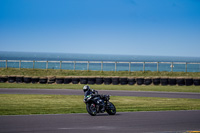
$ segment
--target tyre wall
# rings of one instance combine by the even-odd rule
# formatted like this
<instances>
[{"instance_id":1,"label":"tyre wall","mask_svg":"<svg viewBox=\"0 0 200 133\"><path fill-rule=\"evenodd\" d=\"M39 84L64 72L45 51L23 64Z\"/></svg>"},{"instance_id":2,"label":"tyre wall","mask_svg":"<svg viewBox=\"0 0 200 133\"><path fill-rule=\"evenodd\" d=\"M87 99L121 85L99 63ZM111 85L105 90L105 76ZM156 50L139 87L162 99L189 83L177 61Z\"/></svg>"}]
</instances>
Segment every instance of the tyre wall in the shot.
<instances>
[{"instance_id":1,"label":"tyre wall","mask_svg":"<svg viewBox=\"0 0 200 133\"><path fill-rule=\"evenodd\" d=\"M181 86L192 86L190 85L199 86L200 84L200 77L194 77L196 78L188 77L116 77L118 76L110 77L103 77L97 76L99 77L87 76L79 76L81 77L73 76L62 76L64 77L58 76L38 77L34 76L34 77L18 75L16 76L12 75L10 76L0 75L0 83L31 83L35 84L39 83L42 84L87 84L92 85L96 84L99 85L103 84L108 85L160 85L167 86L165 85L176 86L174 85Z\"/></svg>"}]
</instances>

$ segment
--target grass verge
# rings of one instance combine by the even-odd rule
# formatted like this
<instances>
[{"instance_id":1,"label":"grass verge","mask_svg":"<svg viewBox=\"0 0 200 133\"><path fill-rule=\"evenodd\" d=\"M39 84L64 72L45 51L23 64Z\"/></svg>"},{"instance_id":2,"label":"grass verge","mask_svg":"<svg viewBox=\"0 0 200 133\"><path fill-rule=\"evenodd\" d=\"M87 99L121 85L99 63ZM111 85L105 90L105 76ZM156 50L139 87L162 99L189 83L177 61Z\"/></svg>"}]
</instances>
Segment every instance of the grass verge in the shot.
<instances>
[{"instance_id":1,"label":"grass verge","mask_svg":"<svg viewBox=\"0 0 200 133\"><path fill-rule=\"evenodd\" d=\"M158 85L160 86L151 85L147 86L143 85L139 86L141 85L88 85L92 88L98 90L120 90L137 91L156 91L173 92L191 92L200 93L200 86L164 86ZM34 84L16 83L0 83L0 88L26 88L43 89L83 89L81 88L85 85L81 84Z\"/></svg>"},{"instance_id":2,"label":"grass verge","mask_svg":"<svg viewBox=\"0 0 200 133\"><path fill-rule=\"evenodd\" d=\"M77 71L69 70L63 70L47 69L49 70L43 69L29 69L21 68L23 69L13 68L4 69L6 68L0 68L0 75L15 75L34 76L139 76L150 77L159 76L178 77L200 77L200 72L168 72L164 71L160 72L144 71L146 72L140 71L129 72L127 71L115 71L117 72L111 71L87 71L75 70Z\"/></svg>"},{"instance_id":3,"label":"grass verge","mask_svg":"<svg viewBox=\"0 0 200 133\"><path fill-rule=\"evenodd\" d=\"M0 94L0 115L19 115L42 114L55 114L78 113L86 113L86 111L85 104L81 101L83 101L83 96L79 96L55 95L33 95L11 94ZM157 111L178 110L199 110L200 108L200 99L194 99L172 98L162 98L132 97L116 96L112 96L110 101L114 103L116 107L118 112L122 112L143 111Z\"/></svg>"}]
</instances>

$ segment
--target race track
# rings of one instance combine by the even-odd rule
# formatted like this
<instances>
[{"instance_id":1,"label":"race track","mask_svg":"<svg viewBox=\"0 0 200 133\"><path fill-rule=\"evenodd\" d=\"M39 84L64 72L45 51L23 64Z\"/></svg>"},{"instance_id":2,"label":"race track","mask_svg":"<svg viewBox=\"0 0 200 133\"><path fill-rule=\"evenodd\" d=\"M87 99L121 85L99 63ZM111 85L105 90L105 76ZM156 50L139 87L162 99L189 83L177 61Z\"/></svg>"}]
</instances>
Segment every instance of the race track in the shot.
<instances>
[{"instance_id":1,"label":"race track","mask_svg":"<svg viewBox=\"0 0 200 133\"><path fill-rule=\"evenodd\" d=\"M129 96L146 97L158 97L175 98L187 98L200 99L200 93L196 93L178 92L165 92L147 91L125 91L107 90L98 90L99 94L108 94L114 96ZM4 88L0 88L0 94L44 94L61 95L84 95L83 91L82 90L66 89L23 89L19 88L15 89L15 88L10 89Z\"/></svg>"},{"instance_id":2,"label":"race track","mask_svg":"<svg viewBox=\"0 0 200 133\"><path fill-rule=\"evenodd\" d=\"M87 132L96 133L108 132L111 133L152 133L150 132L159 133L180 133L188 131L200 130L200 111L167 111L163 112L157 111L159 112L138 112L122 113L118 113L114 116L110 116L106 114L101 114L97 116L91 116L87 114L71 114L49 115L35 115L13 116L0 116L0 132L3 133L89 133Z\"/></svg>"},{"instance_id":3,"label":"race track","mask_svg":"<svg viewBox=\"0 0 200 133\"><path fill-rule=\"evenodd\" d=\"M117 112L115 116L110 116L105 113L103 114L98 114L97 116L93 117L88 114L69 114L47 115L22 115L4 116L0 116L0 133L86 133L90 132L99 133L105 132L114 133L174 133L183 133L187 131L200 131L200 110L198 111L161 111L139 112L125 112L127 113ZM130 96L153 97L157 97L180 98L191 98L200 99L200 93L189 93L167 92L149 92L141 91L143 92L135 91L106 91L100 90L99 93L102 94L108 94L116 96ZM82 90L62 89L12 89L0 88L0 94L41 94L64 95L83 95Z\"/></svg>"}]
</instances>

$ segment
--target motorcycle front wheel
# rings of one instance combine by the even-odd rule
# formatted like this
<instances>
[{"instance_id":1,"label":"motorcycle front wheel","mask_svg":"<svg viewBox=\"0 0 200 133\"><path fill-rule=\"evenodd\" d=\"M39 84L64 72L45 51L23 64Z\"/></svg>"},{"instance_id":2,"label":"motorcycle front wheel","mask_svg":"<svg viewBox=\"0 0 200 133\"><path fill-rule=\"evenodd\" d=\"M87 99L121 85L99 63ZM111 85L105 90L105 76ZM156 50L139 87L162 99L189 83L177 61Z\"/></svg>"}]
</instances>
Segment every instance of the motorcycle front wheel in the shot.
<instances>
[{"instance_id":1,"label":"motorcycle front wheel","mask_svg":"<svg viewBox=\"0 0 200 133\"><path fill-rule=\"evenodd\" d=\"M109 102L107 105L107 107L106 112L110 115L115 115L116 113L116 109L113 103Z\"/></svg>"},{"instance_id":2,"label":"motorcycle front wheel","mask_svg":"<svg viewBox=\"0 0 200 133\"><path fill-rule=\"evenodd\" d=\"M86 106L87 111L91 116L95 116L97 113L96 107L94 103L87 103Z\"/></svg>"}]
</instances>

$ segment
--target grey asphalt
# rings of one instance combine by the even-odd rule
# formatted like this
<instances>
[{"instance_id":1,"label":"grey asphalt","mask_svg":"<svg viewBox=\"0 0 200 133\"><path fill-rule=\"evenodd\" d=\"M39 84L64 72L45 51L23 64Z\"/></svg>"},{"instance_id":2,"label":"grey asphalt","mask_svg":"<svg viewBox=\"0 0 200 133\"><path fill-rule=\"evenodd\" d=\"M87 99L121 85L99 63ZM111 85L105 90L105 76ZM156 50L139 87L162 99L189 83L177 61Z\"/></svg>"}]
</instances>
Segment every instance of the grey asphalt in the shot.
<instances>
[{"instance_id":1,"label":"grey asphalt","mask_svg":"<svg viewBox=\"0 0 200 133\"><path fill-rule=\"evenodd\" d=\"M11 116L0 116L0 133L86 133L90 132L95 133L101 133L105 132L114 133L153 133L151 132L158 133L182 133L188 131L200 131L200 111L166 111L160 112L136 112L118 113L114 116L110 116L106 114L100 114L96 116L91 116L87 114L71 114L49 115L33 115Z\"/></svg>"},{"instance_id":2,"label":"grey asphalt","mask_svg":"<svg viewBox=\"0 0 200 133\"><path fill-rule=\"evenodd\" d=\"M125 91L107 90L98 90L99 94L108 94L114 96L129 96L146 97L157 97L174 98L187 98L200 99L200 93L196 93L178 92L165 92L141 91ZM10 89L6 88L0 88L0 94L45 94L62 95L82 95L84 94L82 90L66 89L23 89L19 88L15 89L15 88Z\"/></svg>"},{"instance_id":3,"label":"grey asphalt","mask_svg":"<svg viewBox=\"0 0 200 133\"><path fill-rule=\"evenodd\" d=\"M132 112L122 113L118 112L116 115L112 116L107 115L106 113L93 117L88 114L70 114L48 115L28 115L6 116L0 116L0 133L63 133L86 133L91 132L100 133L104 132L115 133L136 133L134 132L141 133L182 133L188 131L200 131L200 111L160 111L154 112ZM106 91L100 90L99 93L102 94L108 94L116 96L131 96L154 97L182 98L193 98L200 99L200 94L196 93L188 93L166 92L152 92L124 91ZM62 89L13 89L0 88L0 94L43 94L66 95L83 95L82 90Z\"/></svg>"}]
</instances>

